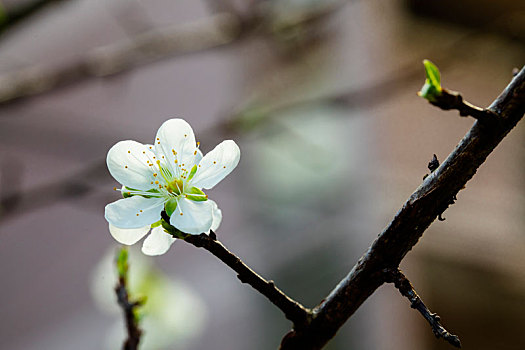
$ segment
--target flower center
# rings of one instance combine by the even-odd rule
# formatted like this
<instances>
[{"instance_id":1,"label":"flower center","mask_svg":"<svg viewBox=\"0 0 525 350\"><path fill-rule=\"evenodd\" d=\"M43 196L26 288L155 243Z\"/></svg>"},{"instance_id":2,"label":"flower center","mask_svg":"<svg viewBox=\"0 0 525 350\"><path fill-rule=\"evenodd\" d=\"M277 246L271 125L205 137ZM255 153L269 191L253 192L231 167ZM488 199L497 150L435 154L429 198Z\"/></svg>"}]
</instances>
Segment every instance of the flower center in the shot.
<instances>
[{"instance_id":1,"label":"flower center","mask_svg":"<svg viewBox=\"0 0 525 350\"><path fill-rule=\"evenodd\" d=\"M174 180L168 183L168 191L173 194L178 195L182 194L184 185L182 180L180 179L174 179Z\"/></svg>"}]
</instances>

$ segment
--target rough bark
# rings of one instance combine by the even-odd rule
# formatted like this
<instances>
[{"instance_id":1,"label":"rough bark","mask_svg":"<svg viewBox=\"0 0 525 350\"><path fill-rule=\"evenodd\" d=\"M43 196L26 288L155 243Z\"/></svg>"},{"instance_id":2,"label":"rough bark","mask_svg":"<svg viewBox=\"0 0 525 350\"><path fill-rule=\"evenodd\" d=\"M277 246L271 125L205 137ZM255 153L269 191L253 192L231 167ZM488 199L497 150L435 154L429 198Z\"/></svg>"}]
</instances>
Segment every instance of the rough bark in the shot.
<instances>
[{"instance_id":1,"label":"rough bark","mask_svg":"<svg viewBox=\"0 0 525 350\"><path fill-rule=\"evenodd\" d=\"M304 350L320 349L335 335L337 331L373 292L386 281L384 271L398 268L401 261L418 241L430 224L452 204L457 194L473 176L489 155L524 115L525 109L525 68L523 68L501 94L488 108L495 116L477 121L439 168L429 175L410 197L392 220L360 259L350 272L320 304L314 308L312 321L305 327L293 329L282 339L281 350L299 349Z\"/></svg>"}]
</instances>

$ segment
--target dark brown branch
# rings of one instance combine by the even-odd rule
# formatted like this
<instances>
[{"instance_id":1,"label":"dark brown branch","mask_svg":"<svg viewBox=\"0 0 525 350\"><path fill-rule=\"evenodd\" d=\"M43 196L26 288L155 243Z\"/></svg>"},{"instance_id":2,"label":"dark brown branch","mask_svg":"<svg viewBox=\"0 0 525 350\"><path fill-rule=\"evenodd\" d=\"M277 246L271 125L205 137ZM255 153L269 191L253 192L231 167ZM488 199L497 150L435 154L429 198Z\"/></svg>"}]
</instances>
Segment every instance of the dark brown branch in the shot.
<instances>
[{"instance_id":1,"label":"dark brown branch","mask_svg":"<svg viewBox=\"0 0 525 350\"><path fill-rule=\"evenodd\" d=\"M126 278L121 276L117 285L115 288L118 304L122 308L125 320L127 333L128 337L125 341L123 345L123 350L137 350L140 340L143 331L139 328L137 320L134 309L140 306L143 303L140 301L130 301L128 295Z\"/></svg>"},{"instance_id":2,"label":"dark brown branch","mask_svg":"<svg viewBox=\"0 0 525 350\"><path fill-rule=\"evenodd\" d=\"M64 0L37 0L33 1L27 2L24 4L17 6L12 10L6 8L4 15L4 19L0 21L0 36L6 33L5 32L21 22L40 12L48 6L56 3L65 2Z\"/></svg>"},{"instance_id":3,"label":"dark brown branch","mask_svg":"<svg viewBox=\"0 0 525 350\"><path fill-rule=\"evenodd\" d=\"M122 72L159 59L212 48L230 43L240 35L238 19L231 15L225 14L216 14L204 20L186 24L159 28L139 34L131 39L127 39L117 43L95 49L79 59L67 65L52 69L42 65L32 66L0 76L0 104L17 99L37 94L83 80L88 78L103 77Z\"/></svg>"},{"instance_id":4,"label":"dark brown branch","mask_svg":"<svg viewBox=\"0 0 525 350\"><path fill-rule=\"evenodd\" d=\"M248 284L267 298L283 312L286 318L293 322L296 327L300 327L308 322L310 317L310 311L299 303L286 295L276 286L272 280L267 281L255 272L249 267L238 257L232 253L220 242L204 234L199 235L191 235L186 237L185 241L197 247L203 248L211 253L237 273L238 279L243 283Z\"/></svg>"},{"instance_id":5,"label":"dark brown branch","mask_svg":"<svg viewBox=\"0 0 525 350\"><path fill-rule=\"evenodd\" d=\"M298 349L305 350L321 349L335 334L346 321L375 290L385 282L383 270L397 268L404 257L418 241L428 227L448 206L450 202L474 175L478 168L523 116L525 109L525 69L524 67L488 109L498 117L487 119L483 122L477 121L439 168L426 178L416 191L409 198L394 218L373 243L349 273L321 303L313 310L314 316L310 324L303 328L290 331L283 339L281 346L282 350Z\"/></svg>"},{"instance_id":6,"label":"dark brown branch","mask_svg":"<svg viewBox=\"0 0 525 350\"><path fill-rule=\"evenodd\" d=\"M454 335L449 332L441 325L439 316L428 309L414 289L410 282L402 272L398 269L393 269L385 271L386 281L388 283L393 283L400 293L410 301L411 307L419 311L424 318L428 321L436 338L442 338L457 348L461 348L461 344L458 336Z\"/></svg>"},{"instance_id":7,"label":"dark brown branch","mask_svg":"<svg viewBox=\"0 0 525 350\"><path fill-rule=\"evenodd\" d=\"M308 323L311 316L311 311L286 295L271 280L267 281L249 267L238 257L227 249L222 243L217 240L214 232L210 230L210 235L203 234L197 235L185 234L168 224L169 218L164 210L162 213L163 221L163 226L167 232L177 238L182 239L196 247L207 250L237 273L238 279L243 283L248 284L268 299L284 313L286 318L293 322L294 326L299 328Z\"/></svg>"},{"instance_id":8,"label":"dark brown branch","mask_svg":"<svg viewBox=\"0 0 525 350\"><path fill-rule=\"evenodd\" d=\"M466 101L464 101L462 95L459 93L454 91L450 91L446 89L442 89L441 95L434 97L438 100L429 102L430 103L444 110L450 110L454 109L459 111L460 116L467 117L465 116L470 116L478 120L483 121L498 117L498 115L489 109L480 108Z\"/></svg>"},{"instance_id":9,"label":"dark brown branch","mask_svg":"<svg viewBox=\"0 0 525 350\"><path fill-rule=\"evenodd\" d=\"M57 88L83 81L89 78L105 77L130 70L144 64L171 57L221 47L237 41L254 32L271 35L272 31L267 25L265 16L271 16L271 11L264 11L265 6L253 8L254 13L247 16L229 13L217 13L205 19L181 25L176 25L153 29L119 42L95 49L67 65L52 69L46 66L38 65L32 66L8 73L0 76L0 104L42 93ZM311 21L324 18L338 8L336 5L323 5L308 14L307 19ZM290 22L290 26L301 24L306 19L301 17ZM341 5L346 2L341 1Z\"/></svg>"}]
</instances>

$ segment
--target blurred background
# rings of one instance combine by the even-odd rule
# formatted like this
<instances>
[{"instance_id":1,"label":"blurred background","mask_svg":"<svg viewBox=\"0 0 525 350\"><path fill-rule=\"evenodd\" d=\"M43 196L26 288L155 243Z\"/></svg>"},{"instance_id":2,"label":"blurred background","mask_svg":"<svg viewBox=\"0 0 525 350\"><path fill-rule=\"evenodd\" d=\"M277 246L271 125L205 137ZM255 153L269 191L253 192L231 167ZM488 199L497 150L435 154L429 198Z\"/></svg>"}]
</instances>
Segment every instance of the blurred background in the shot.
<instances>
[{"instance_id":1,"label":"blurred background","mask_svg":"<svg viewBox=\"0 0 525 350\"><path fill-rule=\"evenodd\" d=\"M104 205L119 198L105 164L106 151L119 140L131 139L150 144L161 123L171 117L184 118L192 125L205 153L224 139L234 139L241 147L241 160L237 169L209 193L223 211L224 219L217 233L220 240L252 267L305 306L314 307L350 269L421 181L433 154L442 162L472 124L472 119L439 110L415 95L424 82L423 58L431 59L441 70L443 87L461 91L468 101L487 107L512 78L512 69L525 63L525 5L524 1L322 0L241 1L141 0L1 0L0 5L0 336L0 349L105 349L115 326L124 328L121 316L106 312L113 297L111 268L100 268L118 245L109 234L103 214ZM464 349L525 349L525 311L524 128L523 122L502 142L444 215L447 221L435 222L401 265L430 309L440 315L446 328L460 336ZM144 259L170 284L165 298L181 302L164 304L175 319L168 341L150 345L152 349L276 349L291 325L269 301L236 279L235 274L207 252L177 241L165 256ZM391 285L384 285L356 312L326 349L451 349L447 343L435 339L427 323ZM105 280L108 300L101 302L98 280ZM142 264L142 258L132 258L131 269Z\"/></svg>"}]
</instances>

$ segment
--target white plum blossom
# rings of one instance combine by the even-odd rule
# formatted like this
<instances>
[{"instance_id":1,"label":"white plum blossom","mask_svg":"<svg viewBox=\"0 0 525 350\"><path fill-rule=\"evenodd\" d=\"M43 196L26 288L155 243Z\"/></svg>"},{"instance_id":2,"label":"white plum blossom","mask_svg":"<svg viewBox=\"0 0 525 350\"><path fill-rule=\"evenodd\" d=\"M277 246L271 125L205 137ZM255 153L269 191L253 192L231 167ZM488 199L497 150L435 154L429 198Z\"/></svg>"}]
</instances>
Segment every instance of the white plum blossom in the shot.
<instances>
[{"instance_id":1,"label":"white plum blossom","mask_svg":"<svg viewBox=\"0 0 525 350\"><path fill-rule=\"evenodd\" d=\"M222 218L222 214L216 203L209 199L202 189L211 189L236 167L240 158L240 149L233 140L223 141L207 154L203 156L190 125L182 119L169 119L161 125L152 146L129 140L119 142L110 149L107 156L107 165L110 173L122 186L121 191L124 198L109 204L105 207L105 217L109 224L109 230L113 237L122 244L131 245L143 238L151 229L151 233L144 241L142 249L143 253L149 255L157 255L164 254L175 240L172 236L165 232L160 224L161 213L164 209L170 217L170 224L184 233L193 234L207 233L211 230L216 230Z\"/></svg>"}]
</instances>

